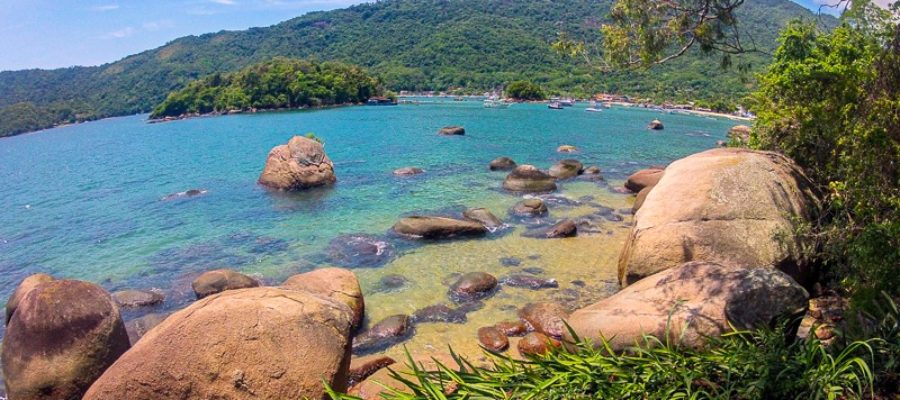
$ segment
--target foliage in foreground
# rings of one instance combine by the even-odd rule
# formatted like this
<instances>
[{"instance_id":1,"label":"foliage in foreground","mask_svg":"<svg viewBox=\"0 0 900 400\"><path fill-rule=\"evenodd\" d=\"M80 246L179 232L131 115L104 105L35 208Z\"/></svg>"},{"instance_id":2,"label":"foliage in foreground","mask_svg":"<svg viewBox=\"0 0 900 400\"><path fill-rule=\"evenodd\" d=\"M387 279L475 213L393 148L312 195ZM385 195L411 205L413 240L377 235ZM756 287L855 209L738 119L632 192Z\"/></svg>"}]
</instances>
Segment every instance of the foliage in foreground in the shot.
<instances>
[{"instance_id":1,"label":"foliage in foreground","mask_svg":"<svg viewBox=\"0 0 900 400\"><path fill-rule=\"evenodd\" d=\"M896 393L900 358L900 328L896 304L886 294L881 313L877 315L859 315L863 323L856 331L843 333L828 347L812 335L806 340L786 341L786 324L770 330L738 331L710 340L708 347L701 349L680 348L648 336L639 346L620 352L613 351L605 342L596 347L583 342L572 346L571 350L557 349L544 356L521 361L489 353L494 365L486 368L474 365L455 355L458 366L441 365L440 371L426 371L414 366L412 372L392 373L395 378L405 383L411 393L390 392L383 395L387 399L738 399L855 399ZM354 397L332 392L332 399L350 400Z\"/></svg>"},{"instance_id":2,"label":"foliage in foreground","mask_svg":"<svg viewBox=\"0 0 900 400\"><path fill-rule=\"evenodd\" d=\"M894 18L900 17L897 8L892 14L865 1L854 1L843 19L843 24L832 32L822 32L808 24L793 24L783 32L773 63L760 79L760 90L753 95L753 110L760 116L755 125L751 144L757 148L782 152L802 166L824 196L822 217L808 232L810 257L826 266L832 277L853 295L856 305L867 309L880 291L888 291L896 297L900 292L900 174L900 27Z\"/></svg>"},{"instance_id":3,"label":"foliage in foreground","mask_svg":"<svg viewBox=\"0 0 900 400\"><path fill-rule=\"evenodd\" d=\"M191 83L184 89L172 93L154 111L150 118L156 118L193 113L225 112L233 110L295 108L364 102L379 92L378 81L359 67L332 62L320 63L279 57L269 61L251 66L234 73L226 74L217 73Z\"/></svg>"}]
</instances>

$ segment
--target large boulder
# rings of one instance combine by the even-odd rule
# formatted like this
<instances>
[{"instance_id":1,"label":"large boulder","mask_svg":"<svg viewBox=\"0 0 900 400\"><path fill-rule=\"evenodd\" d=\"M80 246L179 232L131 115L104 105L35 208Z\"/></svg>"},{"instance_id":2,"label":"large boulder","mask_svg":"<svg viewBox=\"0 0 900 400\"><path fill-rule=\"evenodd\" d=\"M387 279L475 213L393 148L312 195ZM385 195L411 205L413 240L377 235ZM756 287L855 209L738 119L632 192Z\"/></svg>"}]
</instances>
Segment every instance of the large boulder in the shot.
<instances>
[{"instance_id":1,"label":"large boulder","mask_svg":"<svg viewBox=\"0 0 900 400\"><path fill-rule=\"evenodd\" d=\"M2 347L2 367L9 397L15 399L79 399L95 380L121 355L129 348L129 340L118 310L108 293L93 283L70 280L56 280L42 283L34 287L20 300L7 328Z\"/></svg>"},{"instance_id":2,"label":"large boulder","mask_svg":"<svg viewBox=\"0 0 900 400\"><path fill-rule=\"evenodd\" d=\"M282 283L281 288L296 290L304 290L325 298L337 301L346 305L353 311L352 328L357 328L361 323L364 316L364 298L359 283L355 274L349 270L338 268L322 268L313 271L292 276Z\"/></svg>"},{"instance_id":3,"label":"large boulder","mask_svg":"<svg viewBox=\"0 0 900 400\"><path fill-rule=\"evenodd\" d=\"M558 179L567 179L572 178L581 174L584 172L584 167L582 163L575 159L565 159L559 161L549 169L549 175Z\"/></svg>"},{"instance_id":4,"label":"large boulder","mask_svg":"<svg viewBox=\"0 0 900 400\"><path fill-rule=\"evenodd\" d=\"M550 192L556 190L557 186L555 182L555 178L545 173L534 166L525 164L517 167L509 173L503 183L503 188L507 190L518 192Z\"/></svg>"},{"instance_id":5,"label":"large boulder","mask_svg":"<svg viewBox=\"0 0 900 400\"><path fill-rule=\"evenodd\" d=\"M55 280L52 276L43 273L39 273L28 276L24 279L15 290L7 301L5 309L6 313L5 323L8 324L20 301L32 290L40 284Z\"/></svg>"},{"instance_id":6,"label":"large boulder","mask_svg":"<svg viewBox=\"0 0 900 400\"><path fill-rule=\"evenodd\" d=\"M638 193L647 187L651 187L656 185L662 177L664 173L664 170L659 168L648 168L636 172L628 177L624 185L629 190L635 193Z\"/></svg>"},{"instance_id":7,"label":"large boulder","mask_svg":"<svg viewBox=\"0 0 900 400\"><path fill-rule=\"evenodd\" d=\"M288 191L295 191L320 186L333 184L336 180L333 163L325 153L323 145L318 141L300 136L294 136L287 144L277 146L270 151L265 168L259 178L259 183L270 188Z\"/></svg>"},{"instance_id":8,"label":"large boulder","mask_svg":"<svg viewBox=\"0 0 900 400\"><path fill-rule=\"evenodd\" d=\"M479 222L441 217L421 216L404 217L393 226L393 230L397 233L407 236L428 239L439 239L455 237L478 236L486 234L488 230L484 225Z\"/></svg>"},{"instance_id":9,"label":"large boulder","mask_svg":"<svg viewBox=\"0 0 900 400\"><path fill-rule=\"evenodd\" d=\"M208 271L202 274L192 282L192 288L197 298L200 299L223 291L248 288L259 286L259 282L250 277L229 269L220 269L218 270Z\"/></svg>"},{"instance_id":10,"label":"large boulder","mask_svg":"<svg viewBox=\"0 0 900 400\"><path fill-rule=\"evenodd\" d=\"M489 169L492 171L502 171L511 170L516 168L517 164L514 160L508 157L499 157L489 162Z\"/></svg>"},{"instance_id":11,"label":"large boulder","mask_svg":"<svg viewBox=\"0 0 900 400\"><path fill-rule=\"evenodd\" d=\"M466 219L477 222L492 230L503 226L503 222L488 210L484 208L469 208L463 212L463 215Z\"/></svg>"},{"instance_id":12,"label":"large boulder","mask_svg":"<svg viewBox=\"0 0 900 400\"><path fill-rule=\"evenodd\" d=\"M172 315L146 335L101 376L85 395L84 399L130 399L245 398L268 399L304 398L318 399L326 397L323 381L339 391L345 390L350 359L350 332L353 313L345 304L315 295L306 291L263 287L229 291L207 297Z\"/></svg>"},{"instance_id":13,"label":"large boulder","mask_svg":"<svg viewBox=\"0 0 900 400\"><path fill-rule=\"evenodd\" d=\"M622 283L631 283L660 271L678 266L687 261L708 261L728 265L759 267L777 266L803 284L809 276L801 255L799 239L794 235L800 222L810 219L818 203L808 180L797 166L784 156L773 153L728 148L710 150L676 161L667 168L662 178L649 193L634 218L635 223L619 258L619 278Z\"/></svg>"},{"instance_id":14,"label":"large boulder","mask_svg":"<svg viewBox=\"0 0 900 400\"><path fill-rule=\"evenodd\" d=\"M808 304L808 295L805 289L787 275L777 270L746 267L730 267L704 262L690 262L646 278L599 302L574 312L568 317L567 322L581 339L589 339L598 345L602 334L617 350L641 342L644 335L651 335L665 342L667 332L670 343L699 346L705 343L705 338L730 332L733 326L738 329L751 329L769 326L780 318L803 314Z\"/></svg>"}]
</instances>

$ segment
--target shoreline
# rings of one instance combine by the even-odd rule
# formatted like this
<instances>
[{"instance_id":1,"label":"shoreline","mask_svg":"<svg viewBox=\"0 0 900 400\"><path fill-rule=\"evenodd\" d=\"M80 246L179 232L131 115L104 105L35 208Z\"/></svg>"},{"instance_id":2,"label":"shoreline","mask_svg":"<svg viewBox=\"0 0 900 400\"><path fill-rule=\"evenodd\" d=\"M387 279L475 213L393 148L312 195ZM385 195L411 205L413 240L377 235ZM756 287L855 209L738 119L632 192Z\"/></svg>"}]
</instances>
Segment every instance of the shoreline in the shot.
<instances>
[{"instance_id":1,"label":"shoreline","mask_svg":"<svg viewBox=\"0 0 900 400\"><path fill-rule=\"evenodd\" d=\"M207 118L234 115L247 114L276 113L274 112L308 111L330 109L355 106L365 105L365 103L341 103L343 104L326 105L322 106L310 107L284 108L266 109L231 110L224 112L216 111L208 113L196 113L184 114L177 116L168 116L160 118L148 118L146 122L152 124L161 123L198 118Z\"/></svg>"}]
</instances>

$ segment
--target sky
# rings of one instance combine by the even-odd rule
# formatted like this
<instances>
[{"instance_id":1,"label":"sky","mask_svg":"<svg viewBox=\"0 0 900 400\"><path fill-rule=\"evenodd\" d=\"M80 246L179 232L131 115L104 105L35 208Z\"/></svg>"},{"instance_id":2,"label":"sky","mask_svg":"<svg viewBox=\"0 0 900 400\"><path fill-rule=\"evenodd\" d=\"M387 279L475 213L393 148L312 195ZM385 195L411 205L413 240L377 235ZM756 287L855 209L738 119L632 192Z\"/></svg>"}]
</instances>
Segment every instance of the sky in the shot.
<instances>
[{"instance_id":1,"label":"sky","mask_svg":"<svg viewBox=\"0 0 900 400\"><path fill-rule=\"evenodd\" d=\"M341 8L364 2L360 0L0 0L0 71L36 68L55 68L79 65L97 65L115 61L126 56L157 47L179 37L226 30L238 30L252 27L269 26L311 11ZM818 9L818 3L830 0L794 0L812 10Z\"/></svg>"}]
</instances>

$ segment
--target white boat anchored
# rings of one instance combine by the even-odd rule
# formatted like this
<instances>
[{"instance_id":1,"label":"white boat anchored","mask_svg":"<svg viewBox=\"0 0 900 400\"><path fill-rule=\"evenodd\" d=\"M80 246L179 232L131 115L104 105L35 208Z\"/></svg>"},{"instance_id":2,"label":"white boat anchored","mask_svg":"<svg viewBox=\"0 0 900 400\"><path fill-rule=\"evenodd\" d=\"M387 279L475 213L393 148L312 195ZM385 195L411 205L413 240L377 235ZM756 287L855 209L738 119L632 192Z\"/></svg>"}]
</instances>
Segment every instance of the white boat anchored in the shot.
<instances>
[{"instance_id":1,"label":"white boat anchored","mask_svg":"<svg viewBox=\"0 0 900 400\"><path fill-rule=\"evenodd\" d=\"M486 99L483 104L484 108L502 109L509 108L510 104L500 100L492 99Z\"/></svg>"}]
</instances>

